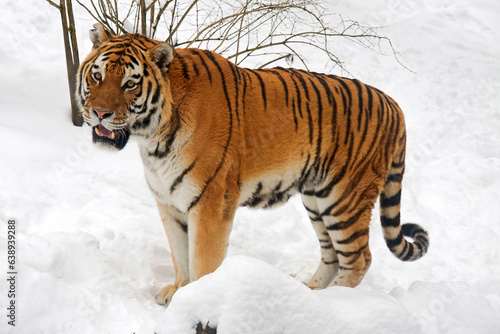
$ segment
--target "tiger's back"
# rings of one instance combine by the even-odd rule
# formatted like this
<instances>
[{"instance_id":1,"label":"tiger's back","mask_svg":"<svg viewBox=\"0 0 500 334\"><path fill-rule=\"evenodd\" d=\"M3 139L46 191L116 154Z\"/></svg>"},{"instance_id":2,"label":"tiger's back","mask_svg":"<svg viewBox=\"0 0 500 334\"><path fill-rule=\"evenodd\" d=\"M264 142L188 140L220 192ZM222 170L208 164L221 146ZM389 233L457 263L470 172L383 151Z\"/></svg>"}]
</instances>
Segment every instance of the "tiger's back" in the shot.
<instances>
[{"instance_id":1,"label":"tiger's back","mask_svg":"<svg viewBox=\"0 0 500 334\"><path fill-rule=\"evenodd\" d=\"M424 255L428 246L427 233L416 224L400 226L401 185L404 169L406 135L403 115L397 104L384 93L357 80L299 70L279 68L258 70L239 68L218 54L197 49L170 49L163 43L150 40L153 45L139 57L122 66L135 68L130 76L145 82L136 85L126 108L130 119L141 117L150 119L143 130L134 134L135 123L128 128L138 140L149 186L156 199L169 241L176 270L176 283L160 290L156 301L166 304L178 288L216 269L224 257L233 217L238 206L271 207L285 201L295 193L300 193L321 247L321 264L307 285L318 289L331 285L357 286L370 266L371 257L368 245L368 234L372 208L380 195L381 219L387 246L401 260L415 260ZM128 47L133 48L134 38L126 39L132 46L116 47L121 37L108 37L97 49L122 58ZM97 116L109 115L99 111L97 102L93 106L83 101L85 115L91 120L93 107ZM143 68L156 68L146 78ZM111 136L100 124L98 133ZM91 121L92 125L105 122L104 118ZM136 116L138 108L145 111L145 116ZM404 236L413 237L414 243L407 241ZM144 106L137 106L139 100L144 101ZM124 76L120 82L128 82Z\"/></svg>"},{"instance_id":2,"label":"tiger's back","mask_svg":"<svg viewBox=\"0 0 500 334\"><path fill-rule=\"evenodd\" d=\"M379 163L382 175L387 171L399 138L405 135L403 114L395 102L380 91L355 80L297 70L280 68L259 70L253 70L237 67L219 55L196 49L176 50L177 55L170 66L170 71L180 71L182 84L171 85L186 87L176 94L183 95L185 90L191 90L198 100L204 101L199 113L200 122L207 122L206 130L222 127L227 137L231 135L228 147L237 146L238 159L244 164L242 171L242 181L257 180L267 173L282 173L300 167L299 174L294 173L297 188L301 192L308 186L318 185L329 178L335 168L347 174L350 169L378 151L384 150L385 156ZM207 108L210 103L217 105L217 118L221 118L226 124L211 120L212 115ZM213 91L219 91L218 101L214 101ZM322 189L323 193L328 193L327 189ZM205 86L200 90L199 85Z\"/></svg>"}]
</instances>

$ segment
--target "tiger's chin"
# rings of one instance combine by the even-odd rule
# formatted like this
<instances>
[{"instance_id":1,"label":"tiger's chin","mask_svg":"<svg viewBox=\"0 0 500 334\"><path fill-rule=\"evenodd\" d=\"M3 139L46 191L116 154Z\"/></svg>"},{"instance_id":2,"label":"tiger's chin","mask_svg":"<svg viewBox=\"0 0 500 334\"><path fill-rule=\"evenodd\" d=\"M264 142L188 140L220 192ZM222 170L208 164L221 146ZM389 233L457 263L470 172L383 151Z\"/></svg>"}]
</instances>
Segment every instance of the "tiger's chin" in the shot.
<instances>
[{"instance_id":1,"label":"tiger's chin","mask_svg":"<svg viewBox=\"0 0 500 334\"><path fill-rule=\"evenodd\" d=\"M123 149L127 142L130 136L130 131L126 128L118 130L110 130L106 128L101 124L93 127L92 130L92 138L94 143L101 148L111 150L119 150Z\"/></svg>"}]
</instances>

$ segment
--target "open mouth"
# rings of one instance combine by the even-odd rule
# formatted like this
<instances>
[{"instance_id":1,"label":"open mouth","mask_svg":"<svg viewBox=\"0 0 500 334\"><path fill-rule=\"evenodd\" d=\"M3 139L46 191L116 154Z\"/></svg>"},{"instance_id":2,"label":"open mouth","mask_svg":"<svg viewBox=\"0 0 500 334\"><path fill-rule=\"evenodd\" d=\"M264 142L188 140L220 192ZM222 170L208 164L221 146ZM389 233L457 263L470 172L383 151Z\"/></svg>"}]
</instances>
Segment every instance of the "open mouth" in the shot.
<instances>
[{"instance_id":1,"label":"open mouth","mask_svg":"<svg viewBox=\"0 0 500 334\"><path fill-rule=\"evenodd\" d=\"M130 135L130 133L126 128L118 130L110 130L105 127L101 124L93 127L92 136L93 134L93 143L101 143L109 145L121 150L126 144Z\"/></svg>"}]
</instances>

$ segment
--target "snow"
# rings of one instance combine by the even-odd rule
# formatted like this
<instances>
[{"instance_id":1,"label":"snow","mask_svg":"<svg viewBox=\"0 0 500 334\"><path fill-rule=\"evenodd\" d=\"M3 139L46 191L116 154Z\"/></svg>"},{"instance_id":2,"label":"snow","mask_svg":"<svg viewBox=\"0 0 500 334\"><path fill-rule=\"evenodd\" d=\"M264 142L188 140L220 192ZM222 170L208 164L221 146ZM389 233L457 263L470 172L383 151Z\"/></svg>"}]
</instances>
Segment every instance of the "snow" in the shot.
<instances>
[{"instance_id":1,"label":"snow","mask_svg":"<svg viewBox=\"0 0 500 334\"><path fill-rule=\"evenodd\" d=\"M214 325L222 333L352 333L373 333L376 327L385 332L417 331L419 326L416 319L392 297L386 294L363 292L344 287L322 290L311 290L296 280L270 265L259 260L243 256L234 256L228 258L214 274L207 276L179 291L160 324L163 333L189 333L193 323L200 322Z\"/></svg>"},{"instance_id":2,"label":"snow","mask_svg":"<svg viewBox=\"0 0 500 334\"><path fill-rule=\"evenodd\" d=\"M236 216L227 259L217 271L179 290L168 309L154 303L155 291L175 278L168 245L153 198L146 185L137 147L133 142L116 155L92 147L89 127L78 128L71 125L66 74L58 11L43 1L1 1L0 96L1 119L0 124L0 253L6 269L7 220L15 218L17 226L17 327L7 325L7 280L0 280L1 333L193 333L197 323L217 325L219 333L500 333L500 120L500 49L499 24L500 3L492 0L352 1L329 6L330 10L360 22L384 27L380 32L391 38L402 62L415 74L400 66L391 55L382 56L340 39L335 47L352 75L389 93L405 111L408 133L407 164L402 201L403 220L419 223L429 231L431 242L429 253L419 261L404 264L392 256L383 242L377 208L373 213L370 242L374 261L362 284L353 289L338 287L312 292L301 283L312 275L319 261L318 243L298 198L294 198L283 207L272 211L239 210ZM76 7L81 59L90 48L87 32L93 23ZM324 64L311 64L312 70L324 71Z\"/></svg>"}]
</instances>

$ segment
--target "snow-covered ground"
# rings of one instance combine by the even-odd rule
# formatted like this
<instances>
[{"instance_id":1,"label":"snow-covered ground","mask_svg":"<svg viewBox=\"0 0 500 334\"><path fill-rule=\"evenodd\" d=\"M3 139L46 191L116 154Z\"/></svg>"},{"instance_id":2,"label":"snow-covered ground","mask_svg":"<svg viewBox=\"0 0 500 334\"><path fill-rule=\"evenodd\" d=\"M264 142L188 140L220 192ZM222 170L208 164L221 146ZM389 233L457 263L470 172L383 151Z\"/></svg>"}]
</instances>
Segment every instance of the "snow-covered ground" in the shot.
<instances>
[{"instance_id":1,"label":"snow-covered ground","mask_svg":"<svg viewBox=\"0 0 500 334\"><path fill-rule=\"evenodd\" d=\"M146 185L136 145L132 143L115 155L92 148L89 127L78 128L71 126L65 66L58 12L42 0L0 0L0 241L2 275L0 287L0 333L192 333L198 321L218 327L218 334L247 333L500 333L500 33L500 2L493 0L403 0L345 1L329 8L347 18L384 28L381 32L391 38L404 64L416 73L410 73L389 56L382 56L339 40L338 53L354 76L389 93L405 111L408 131L408 156L402 203L403 220L417 222L428 230L432 241L428 255L415 263L403 263L392 256L383 241L377 208L374 212L370 235L373 263L362 284L354 289L337 287L313 292L300 283L313 273L319 260L318 244L299 199L294 197L285 207L271 211L240 210L236 217L227 259L219 270L180 290L167 310L153 301L157 289L173 280L173 270L167 242L153 199ZM17 245L16 327L7 325L7 220L16 219ZM90 47L86 36L92 20L80 18L77 23L82 58ZM312 64L310 68L322 72L324 64Z\"/></svg>"}]
</instances>

